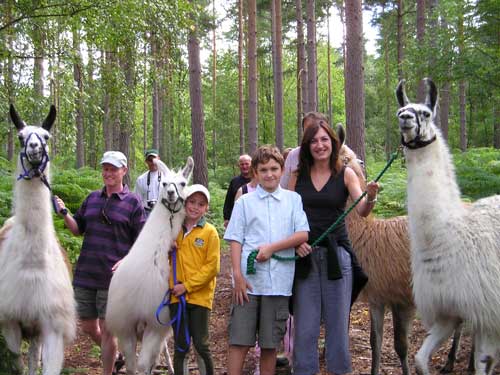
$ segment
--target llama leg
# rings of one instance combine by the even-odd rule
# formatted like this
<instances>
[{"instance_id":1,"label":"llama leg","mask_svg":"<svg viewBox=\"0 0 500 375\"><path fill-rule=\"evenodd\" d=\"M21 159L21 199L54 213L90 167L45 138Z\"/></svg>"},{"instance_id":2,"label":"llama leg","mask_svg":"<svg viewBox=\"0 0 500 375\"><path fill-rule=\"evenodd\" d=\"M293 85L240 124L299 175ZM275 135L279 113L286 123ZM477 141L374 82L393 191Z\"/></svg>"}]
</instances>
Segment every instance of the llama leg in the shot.
<instances>
[{"instance_id":1,"label":"llama leg","mask_svg":"<svg viewBox=\"0 0 500 375\"><path fill-rule=\"evenodd\" d=\"M168 348L168 341L171 337L172 336L172 332L171 327L168 332L167 338L164 341L164 348L163 350L165 358L167 368L169 373L174 374L173 365L172 359Z\"/></svg>"},{"instance_id":2,"label":"llama leg","mask_svg":"<svg viewBox=\"0 0 500 375\"><path fill-rule=\"evenodd\" d=\"M64 360L64 342L63 335L59 333L52 331L46 332L43 335L43 339L41 340L42 346L42 353L43 375L60 374L63 364Z\"/></svg>"},{"instance_id":3,"label":"llama leg","mask_svg":"<svg viewBox=\"0 0 500 375\"><path fill-rule=\"evenodd\" d=\"M422 375L428 375L430 374L428 366L428 362L431 356L452 333L458 322L450 318L448 319L442 319L433 323L428 335L425 339L422 346L417 353L415 357L415 363L417 374Z\"/></svg>"},{"instance_id":4,"label":"llama leg","mask_svg":"<svg viewBox=\"0 0 500 375\"><path fill-rule=\"evenodd\" d=\"M445 373L451 373L453 372L454 364L456 360L456 355L459 348L462 331L462 325L460 324L461 325L457 326L454 332L453 336L452 345L449 353L448 354L447 362L440 372L444 374Z\"/></svg>"},{"instance_id":5,"label":"llama leg","mask_svg":"<svg viewBox=\"0 0 500 375\"><path fill-rule=\"evenodd\" d=\"M35 375L37 374L37 370L40 364L41 348L40 341L40 337L35 337L30 340L30 342L28 354L28 374L31 375Z\"/></svg>"},{"instance_id":6,"label":"llama leg","mask_svg":"<svg viewBox=\"0 0 500 375\"><path fill-rule=\"evenodd\" d=\"M384 304L376 304L370 303L370 342L372 354L372 358L371 375L378 375L380 366L381 348L382 343L383 339L383 332L384 316L385 308Z\"/></svg>"},{"instance_id":7,"label":"llama leg","mask_svg":"<svg viewBox=\"0 0 500 375\"><path fill-rule=\"evenodd\" d=\"M118 340L118 344L121 351L125 358L125 362L126 370L127 375L135 375L137 366L136 350L137 344L137 337L135 332L129 332L128 335L121 336Z\"/></svg>"},{"instance_id":8,"label":"llama leg","mask_svg":"<svg viewBox=\"0 0 500 375\"><path fill-rule=\"evenodd\" d=\"M14 370L16 374L22 374L24 366L21 354L21 349L22 335L20 326L16 323L12 321L4 322L2 328L2 333L5 339L8 349L17 357L16 364L16 369Z\"/></svg>"},{"instance_id":9,"label":"llama leg","mask_svg":"<svg viewBox=\"0 0 500 375\"><path fill-rule=\"evenodd\" d=\"M408 361L408 335L410 330L410 326L413 320L415 312L414 308L405 306L392 306L392 311L394 331L394 346L400 360L403 375L409 375L410 373Z\"/></svg>"},{"instance_id":10,"label":"llama leg","mask_svg":"<svg viewBox=\"0 0 500 375\"><path fill-rule=\"evenodd\" d=\"M158 355L165 337L163 330L157 331L151 327L147 326L144 332L142 342L141 350L139 355L138 364L138 374L150 374L155 361Z\"/></svg>"},{"instance_id":11,"label":"llama leg","mask_svg":"<svg viewBox=\"0 0 500 375\"><path fill-rule=\"evenodd\" d=\"M475 339L475 375L488 375L492 373L498 360L497 344L494 338L489 337L476 332Z\"/></svg>"}]
</instances>

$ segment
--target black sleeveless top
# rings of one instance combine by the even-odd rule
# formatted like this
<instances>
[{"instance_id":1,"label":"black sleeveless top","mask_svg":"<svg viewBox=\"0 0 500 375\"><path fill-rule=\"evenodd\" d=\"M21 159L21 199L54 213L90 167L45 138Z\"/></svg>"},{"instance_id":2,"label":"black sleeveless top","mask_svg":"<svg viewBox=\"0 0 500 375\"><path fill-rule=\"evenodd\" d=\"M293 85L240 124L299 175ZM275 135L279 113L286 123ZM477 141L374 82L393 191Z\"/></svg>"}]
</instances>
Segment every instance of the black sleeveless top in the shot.
<instances>
[{"instance_id":1,"label":"black sleeveless top","mask_svg":"<svg viewBox=\"0 0 500 375\"><path fill-rule=\"evenodd\" d=\"M344 182L344 175L345 167L336 175L332 175L320 191L317 191L313 184L309 174L299 176L294 190L301 196L304 210L307 216L310 228L309 239L308 243L312 243L319 237L344 213L347 199L349 194L348 190ZM328 269L329 279L334 279L339 278L338 260L336 258L336 245L340 245L351 253L351 246L348 236L344 220L342 220L331 233L319 245L329 248L328 257L333 259L328 259L329 266ZM298 259L296 266L296 276L300 278L305 278L309 272L310 266L310 256Z\"/></svg>"}]
</instances>

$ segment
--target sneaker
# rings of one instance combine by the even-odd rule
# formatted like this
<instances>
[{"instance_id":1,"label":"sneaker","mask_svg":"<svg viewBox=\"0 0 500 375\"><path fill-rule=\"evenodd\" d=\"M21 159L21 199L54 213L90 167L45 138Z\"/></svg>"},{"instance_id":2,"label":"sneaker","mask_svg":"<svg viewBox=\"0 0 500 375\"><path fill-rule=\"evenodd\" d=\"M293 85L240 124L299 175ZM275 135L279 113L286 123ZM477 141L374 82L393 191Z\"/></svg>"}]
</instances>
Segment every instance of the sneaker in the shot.
<instances>
[{"instance_id":1,"label":"sneaker","mask_svg":"<svg viewBox=\"0 0 500 375\"><path fill-rule=\"evenodd\" d=\"M124 357L122 353L118 353L117 357L115 361L114 368L112 373L113 375L117 375L119 374L121 369L124 367L125 363Z\"/></svg>"}]
</instances>

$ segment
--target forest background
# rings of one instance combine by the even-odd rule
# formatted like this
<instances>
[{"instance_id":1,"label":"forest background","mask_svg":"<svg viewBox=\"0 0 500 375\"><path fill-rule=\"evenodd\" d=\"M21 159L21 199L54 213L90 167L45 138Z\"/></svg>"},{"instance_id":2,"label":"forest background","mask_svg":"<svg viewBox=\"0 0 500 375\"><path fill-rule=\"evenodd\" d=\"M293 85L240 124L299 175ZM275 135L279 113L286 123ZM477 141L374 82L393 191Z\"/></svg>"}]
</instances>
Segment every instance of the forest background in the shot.
<instances>
[{"instance_id":1,"label":"forest background","mask_svg":"<svg viewBox=\"0 0 500 375\"><path fill-rule=\"evenodd\" d=\"M460 186L466 200L500 193L500 68L500 2L493 0L349 0L343 1L313 0L244 0L224 1L189 0L101 0L0 0L0 223L12 214L13 173L19 147L7 109L12 102L28 124L41 122L53 103L59 112L52 133L53 188L74 212L90 190L101 187L99 160L104 150L121 149L130 159L129 184L144 170L143 150L153 147L160 149L161 158L172 168L182 165L190 154L195 158L194 182L209 185L213 196L209 218L222 230L221 208L229 178L238 173L236 162L239 154L252 152L259 144L272 143L282 148L296 146L301 140L300 118L306 111L317 110L328 115L331 124L342 123L347 127L347 143L364 159L372 176L382 168L388 156L399 145L394 88L399 80L405 78L412 98L422 97L421 78L432 77L440 91L440 104L436 120L455 155ZM405 213L405 167L397 162L384 178L377 215L392 216ZM79 253L80 240L63 230L62 220L55 219L58 235L74 263ZM375 41L376 53L366 54L362 19L367 17L377 35L369 38ZM331 30L341 30L342 46L333 48Z\"/></svg>"}]
</instances>

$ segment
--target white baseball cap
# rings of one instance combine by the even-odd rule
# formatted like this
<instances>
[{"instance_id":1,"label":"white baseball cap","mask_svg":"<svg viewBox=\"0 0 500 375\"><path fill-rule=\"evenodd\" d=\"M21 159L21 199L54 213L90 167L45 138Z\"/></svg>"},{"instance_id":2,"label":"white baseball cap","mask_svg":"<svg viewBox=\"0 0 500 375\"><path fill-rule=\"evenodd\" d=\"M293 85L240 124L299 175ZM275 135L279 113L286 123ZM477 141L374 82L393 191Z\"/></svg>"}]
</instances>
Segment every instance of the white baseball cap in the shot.
<instances>
[{"instance_id":1,"label":"white baseball cap","mask_svg":"<svg viewBox=\"0 0 500 375\"><path fill-rule=\"evenodd\" d=\"M100 163L101 165L107 163L111 164L118 168L125 167L127 167L127 159L125 155L122 152L118 151L108 151L104 153Z\"/></svg>"},{"instance_id":2,"label":"white baseball cap","mask_svg":"<svg viewBox=\"0 0 500 375\"><path fill-rule=\"evenodd\" d=\"M200 184L194 184L192 185L187 187L186 190L186 198L187 198L194 194L198 192L204 194L207 199L208 204L210 201L210 194L206 187Z\"/></svg>"}]
</instances>

